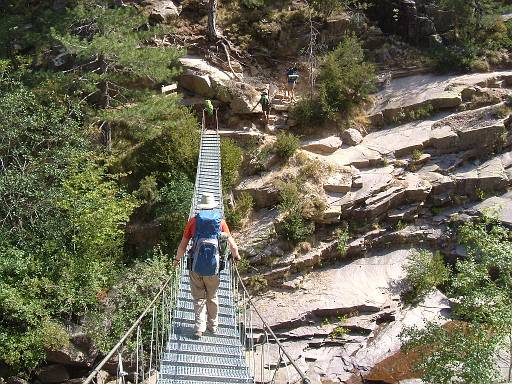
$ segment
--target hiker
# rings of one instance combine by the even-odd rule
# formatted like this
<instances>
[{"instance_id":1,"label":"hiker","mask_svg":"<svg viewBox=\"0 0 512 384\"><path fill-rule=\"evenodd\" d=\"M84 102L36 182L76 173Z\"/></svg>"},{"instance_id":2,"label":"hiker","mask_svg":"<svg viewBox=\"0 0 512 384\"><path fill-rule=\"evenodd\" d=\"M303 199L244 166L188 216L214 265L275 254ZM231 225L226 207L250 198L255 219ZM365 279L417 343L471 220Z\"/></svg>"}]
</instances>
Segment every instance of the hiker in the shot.
<instances>
[{"instance_id":1,"label":"hiker","mask_svg":"<svg viewBox=\"0 0 512 384\"><path fill-rule=\"evenodd\" d=\"M258 102L254 107L252 110L253 110L260 104L261 104L263 113L265 118L265 123L268 124L269 120L270 110L271 104L268 92L268 90L264 90L261 94L260 98Z\"/></svg>"},{"instance_id":2,"label":"hiker","mask_svg":"<svg viewBox=\"0 0 512 384\"><path fill-rule=\"evenodd\" d=\"M208 99L206 99L204 103L205 118L204 127L205 130L209 129L216 129L216 126L214 116L214 107L212 101Z\"/></svg>"},{"instance_id":3,"label":"hiker","mask_svg":"<svg viewBox=\"0 0 512 384\"><path fill-rule=\"evenodd\" d=\"M294 65L287 69L286 73L287 79L287 95L290 101L293 102L295 98L295 89L296 83L299 77L298 70L296 66L297 65Z\"/></svg>"},{"instance_id":4,"label":"hiker","mask_svg":"<svg viewBox=\"0 0 512 384\"><path fill-rule=\"evenodd\" d=\"M220 254L220 237L227 238L227 244L236 263L240 258L237 246L226 223L222 218L221 211L217 209L217 204L212 193L204 193L197 207L199 210L197 214L189 220L186 226L174 260L174 266L177 267L186 250L189 241L193 238L193 244L189 253L188 265L189 269L191 290L194 301L195 323L194 337L200 338L206 330L214 334L217 330L218 324L218 303L217 292L220 282L220 273L222 261Z\"/></svg>"}]
</instances>

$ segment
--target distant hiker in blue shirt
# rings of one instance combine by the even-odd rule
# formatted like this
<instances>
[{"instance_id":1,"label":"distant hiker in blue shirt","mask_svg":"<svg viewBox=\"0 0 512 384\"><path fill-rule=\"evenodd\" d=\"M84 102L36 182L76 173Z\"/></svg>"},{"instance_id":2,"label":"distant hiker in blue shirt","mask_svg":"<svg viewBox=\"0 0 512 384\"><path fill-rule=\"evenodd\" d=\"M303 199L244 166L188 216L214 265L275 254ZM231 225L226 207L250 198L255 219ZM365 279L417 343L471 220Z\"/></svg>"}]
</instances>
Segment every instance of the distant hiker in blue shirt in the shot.
<instances>
[{"instance_id":1,"label":"distant hiker in blue shirt","mask_svg":"<svg viewBox=\"0 0 512 384\"><path fill-rule=\"evenodd\" d=\"M177 267L186 250L189 240L194 239L189 255L189 268L191 291L194 301L195 323L195 337L199 339L207 329L213 334L217 332L218 322L218 301L217 292L220 282L221 261L220 238L227 238L227 242L234 260L236 263L240 258L237 246L226 223L222 218L221 210L216 209L218 205L212 193L204 193L198 206L199 212L187 222L173 265Z\"/></svg>"},{"instance_id":2,"label":"distant hiker in blue shirt","mask_svg":"<svg viewBox=\"0 0 512 384\"><path fill-rule=\"evenodd\" d=\"M286 72L287 82L287 96L292 103L295 99L295 89L296 83L299 77L298 69L297 69L296 65L289 67Z\"/></svg>"}]
</instances>

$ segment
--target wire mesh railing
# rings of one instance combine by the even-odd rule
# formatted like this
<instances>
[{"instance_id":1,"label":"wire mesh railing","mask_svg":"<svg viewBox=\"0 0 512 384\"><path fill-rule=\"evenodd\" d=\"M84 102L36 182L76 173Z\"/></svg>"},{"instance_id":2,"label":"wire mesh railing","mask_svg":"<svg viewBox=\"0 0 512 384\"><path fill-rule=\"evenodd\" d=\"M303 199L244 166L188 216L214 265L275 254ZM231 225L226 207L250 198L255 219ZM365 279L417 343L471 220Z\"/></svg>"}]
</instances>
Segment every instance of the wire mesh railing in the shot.
<instances>
[{"instance_id":1,"label":"wire mesh railing","mask_svg":"<svg viewBox=\"0 0 512 384\"><path fill-rule=\"evenodd\" d=\"M230 268L231 276L231 291L237 307L236 313L237 319L236 323L238 327L241 342L245 350L247 362L255 383L268 384L292 384L296 383L311 384L310 380L288 352L255 305L254 301L243 282L242 278L235 263L234 267Z\"/></svg>"},{"instance_id":2,"label":"wire mesh railing","mask_svg":"<svg viewBox=\"0 0 512 384\"><path fill-rule=\"evenodd\" d=\"M180 275L177 268L171 273L151 302L146 306L142 313L115 345L95 367L82 384L99 384L105 381L104 372L115 377L116 383L123 384L128 381L137 384L146 381L158 373L165 349L165 345L170 335L172 328L172 311L175 306L179 290Z\"/></svg>"}]
</instances>

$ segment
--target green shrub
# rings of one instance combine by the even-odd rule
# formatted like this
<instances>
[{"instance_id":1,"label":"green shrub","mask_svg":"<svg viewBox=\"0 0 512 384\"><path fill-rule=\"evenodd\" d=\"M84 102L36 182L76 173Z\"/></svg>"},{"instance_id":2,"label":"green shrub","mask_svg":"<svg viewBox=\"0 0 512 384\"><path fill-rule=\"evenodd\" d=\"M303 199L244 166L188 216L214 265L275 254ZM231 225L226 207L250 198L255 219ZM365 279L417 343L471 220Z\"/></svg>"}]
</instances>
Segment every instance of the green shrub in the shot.
<instances>
[{"instance_id":1,"label":"green shrub","mask_svg":"<svg viewBox=\"0 0 512 384\"><path fill-rule=\"evenodd\" d=\"M329 16L335 12L339 10L343 9L341 2L338 0L310 0L310 4L314 10L325 16Z\"/></svg>"},{"instance_id":2,"label":"green shrub","mask_svg":"<svg viewBox=\"0 0 512 384\"><path fill-rule=\"evenodd\" d=\"M314 231L315 227L313 222L307 222L302 216L300 212L293 211L286 214L279 228L279 234L285 239L295 244L297 244L307 239Z\"/></svg>"},{"instance_id":3,"label":"green shrub","mask_svg":"<svg viewBox=\"0 0 512 384\"><path fill-rule=\"evenodd\" d=\"M368 95L375 90L375 86L376 78L374 65L365 62L363 50L360 42L356 37L350 36L346 36L342 43L333 51L329 53L321 67L318 77L317 82L319 90L319 100L324 112L333 117L339 112L348 113L356 106L367 99Z\"/></svg>"},{"instance_id":4,"label":"green shrub","mask_svg":"<svg viewBox=\"0 0 512 384\"><path fill-rule=\"evenodd\" d=\"M396 223L395 228L398 231L400 231L406 228L407 227L407 223L404 221L400 220Z\"/></svg>"},{"instance_id":5,"label":"green shrub","mask_svg":"<svg viewBox=\"0 0 512 384\"><path fill-rule=\"evenodd\" d=\"M142 312L149 302L156 294L169 276L169 255L163 253L160 248L156 248L149 256L148 260L138 261L128 270L120 276L113 286L104 302L89 314L87 322L85 326L87 334L91 337L102 352L107 352L127 330L133 322ZM143 337L147 340L148 334L151 330L151 316L146 316L143 326ZM134 339L130 339L127 344L128 348L133 348Z\"/></svg>"},{"instance_id":6,"label":"green shrub","mask_svg":"<svg viewBox=\"0 0 512 384\"><path fill-rule=\"evenodd\" d=\"M222 178L222 187L225 192L229 191L238 183L239 179L239 170L242 163L243 157L243 153L241 148L231 139L223 139L221 142L221 156Z\"/></svg>"},{"instance_id":7,"label":"green shrub","mask_svg":"<svg viewBox=\"0 0 512 384\"><path fill-rule=\"evenodd\" d=\"M322 111L322 106L317 98L309 99L311 98L306 98L298 101L292 108L291 113L291 117L297 122L297 126L302 129L310 127L314 127L317 128L322 125L325 121L326 114Z\"/></svg>"},{"instance_id":8,"label":"green shrub","mask_svg":"<svg viewBox=\"0 0 512 384\"><path fill-rule=\"evenodd\" d=\"M345 337L348 333L348 330L344 327L340 325L337 325L329 335L329 337L336 339L341 339Z\"/></svg>"},{"instance_id":9,"label":"green shrub","mask_svg":"<svg viewBox=\"0 0 512 384\"><path fill-rule=\"evenodd\" d=\"M434 110L432 104L428 103L412 109L406 110L402 109L393 119L393 123L397 124L401 124L413 121L424 119L429 117L433 114Z\"/></svg>"},{"instance_id":10,"label":"green shrub","mask_svg":"<svg viewBox=\"0 0 512 384\"><path fill-rule=\"evenodd\" d=\"M434 59L437 70L442 73L449 72L467 72L471 68L471 64L475 58L477 53L477 48L472 44L468 44L465 46L453 45L448 47L444 46L437 47L433 52L432 55Z\"/></svg>"},{"instance_id":11,"label":"green shrub","mask_svg":"<svg viewBox=\"0 0 512 384\"><path fill-rule=\"evenodd\" d=\"M260 274L257 274L250 277L248 283L248 288L254 293L260 293L266 290L268 285L268 281L264 278L264 276Z\"/></svg>"},{"instance_id":12,"label":"green shrub","mask_svg":"<svg viewBox=\"0 0 512 384\"><path fill-rule=\"evenodd\" d=\"M418 149L414 149L411 155L411 159L414 161L416 161L420 160L423 155L423 153L422 151Z\"/></svg>"},{"instance_id":13,"label":"green shrub","mask_svg":"<svg viewBox=\"0 0 512 384\"><path fill-rule=\"evenodd\" d=\"M485 58L477 58L471 62L470 67L472 71L477 72L489 72L490 70L490 66L488 62Z\"/></svg>"},{"instance_id":14,"label":"green shrub","mask_svg":"<svg viewBox=\"0 0 512 384\"><path fill-rule=\"evenodd\" d=\"M346 254L348 247L348 242L350 238L349 231L348 233L348 228L344 228L344 229L339 230L337 236L338 243L337 248L339 256L343 258L344 256L345 258Z\"/></svg>"},{"instance_id":15,"label":"green shrub","mask_svg":"<svg viewBox=\"0 0 512 384\"><path fill-rule=\"evenodd\" d=\"M247 219L251 212L254 204L253 198L251 194L247 192L242 192L236 199L233 207L226 205L225 213L227 221L231 229L238 229L242 227L243 222Z\"/></svg>"},{"instance_id":16,"label":"green shrub","mask_svg":"<svg viewBox=\"0 0 512 384\"><path fill-rule=\"evenodd\" d=\"M283 182L278 185L280 192L280 198L281 202L278 206L280 213L283 214L283 220L276 228L280 236L289 241L295 244L297 244L304 240L314 232L314 223L308 221L304 216L304 203L297 184L292 182Z\"/></svg>"},{"instance_id":17,"label":"green shrub","mask_svg":"<svg viewBox=\"0 0 512 384\"><path fill-rule=\"evenodd\" d=\"M293 156L296 151L300 146L300 141L297 137L290 133L286 132L280 132L277 134L277 138L273 146L273 148L277 155L282 159L286 160Z\"/></svg>"},{"instance_id":18,"label":"green shrub","mask_svg":"<svg viewBox=\"0 0 512 384\"><path fill-rule=\"evenodd\" d=\"M496 361L496 354L501 342L497 335L484 326L477 324L470 324L458 321L453 321L441 326L432 322L427 323L425 327L417 327L407 328L400 336L403 342L403 350L407 353L412 353L413 358L416 363L413 368L419 373L424 382L440 384L465 383L492 384L500 381Z\"/></svg>"},{"instance_id":19,"label":"green shrub","mask_svg":"<svg viewBox=\"0 0 512 384\"><path fill-rule=\"evenodd\" d=\"M310 159L308 158L299 169L299 173L298 178L305 181L310 180L317 182L319 182L322 177L324 177L330 173L329 167L325 165L325 163L320 160L316 159Z\"/></svg>"},{"instance_id":20,"label":"green shrub","mask_svg":"<svg viewBox=\"0 0 512 384\"><path fill-rule=\"evenodd\" d=\"M249 261L246 257L242 256L241 257L238 263L237 264L238 271L241 273L245 273L249 270L250 266L250 262Z\"/></svg>"},{"instance_id":21,"label":"green shrub","mask_svg":"<svg viewBox=\"0 0 512 384\"><path fill-rule=\"evenodd\" d=\"M164 185L158 191L159 198L155 210L156 217L162 225L163 229L162 243L166 245L166 250L173 254L181 238L183 229L187 222L194 189L194 185L184 173L171 174L161 175Z\"/></svg>"},{"instance_id":22,"label":"green shrub","mask_svg":"<svg viewBox=\"0 0 512 384\"><path fill-rule=\"evenodd\" d=\"M406 299L410 301L416 301L421 299L438 287L446 283L449 278L449 270L445 265L442 255L438 252L434 254L425 250L415 251L408 257L408 263L403 267L406 273L405 282L407 286Z\"/></svg>"}]
</instances>

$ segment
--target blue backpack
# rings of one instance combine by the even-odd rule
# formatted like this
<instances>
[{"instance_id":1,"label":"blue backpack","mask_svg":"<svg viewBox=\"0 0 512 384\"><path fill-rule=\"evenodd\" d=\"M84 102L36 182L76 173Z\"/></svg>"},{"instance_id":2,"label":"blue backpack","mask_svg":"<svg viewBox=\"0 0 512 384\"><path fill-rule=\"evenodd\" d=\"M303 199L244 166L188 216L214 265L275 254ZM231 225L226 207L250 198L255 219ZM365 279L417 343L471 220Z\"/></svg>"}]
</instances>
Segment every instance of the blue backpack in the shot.
<instances>
[{"instance_id":1,"label":"blue backpack","mask_svg":"<svg viewBox=\"0 0 512 384\"><path fill-rule=\"evenodd\" d=\"M191 270L202 276L212 276L219 273L221 264L219 245L219 237L221 233L221 226L222 216L220 210L206 210L196 213L196 228L192 250L191 249L192 261Z\"/></svg>"}]
</instances>

